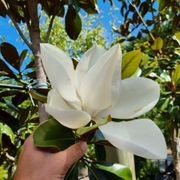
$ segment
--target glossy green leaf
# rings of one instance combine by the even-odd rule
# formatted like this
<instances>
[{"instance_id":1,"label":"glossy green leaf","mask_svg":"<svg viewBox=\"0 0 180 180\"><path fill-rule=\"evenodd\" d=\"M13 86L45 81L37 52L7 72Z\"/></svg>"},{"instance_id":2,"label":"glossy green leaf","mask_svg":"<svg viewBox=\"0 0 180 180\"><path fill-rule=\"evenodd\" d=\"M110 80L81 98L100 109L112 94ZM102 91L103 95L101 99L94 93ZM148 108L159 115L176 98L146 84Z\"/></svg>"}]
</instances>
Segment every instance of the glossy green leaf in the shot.
<instances>
[{"instance_id":1,"label":"glossy green leaf","mask_svg":"<svg viewBox=\"0 0 180 180\"><path fill-rule=\"evenodd\" d=\"M162 38L159 37L155 39L151 47L152 49L157 51L162 49L163 45L163 41Z\"/></svg>"},{"instance_id":2,"label":"glossy green leaf","mask_svg":"<svg viewBox=\"0 0 180 180\"><path fill-rule=\"evenodd\" d=\"M47 96L44 95L36 91L31 89L31 90L28 91L29 93L34 99L44 103L48 102L47 101Z\"/></svg>"},{"instance_id":3,"label":"glossy green leaf","mask_svg":"<svg viewBox=\"0 0 180 180\"><path fill-rule=\"evenodd\" d=\"M101 170L109 172L119 177L120 178L124 179L125 180L132 180L132 177L131 170L126 166L119 164L107 165L98 164L94 165L97 166L95 167Z\"/></svg>"},{"instance_id":4,"label":"glossy green leaf","mask_svg":"<svg viewBox=\"0 0 180 180\"><path fill-rule=\"evenodd\" d=\"M176 32L173 37L173 39L177 41L179 45L180 43L180 32Z\"/></svg>"},{"instance_id":5,"label":"glossy green leaf","mask_svg":"<svg viewBox=\"0 0 180 180\"><path fill-rule=\"evenodd\" d=\"M74 135L71 129L67 128L63 126L57 121L53 119L49 119L49 120L39 125L37 129L35 131L33 135L34 140L34 144L38 147L50 147L55 148L59 150L63 150L67 148L71 145L74 144Z\"/></svg>"},{"instance_id":6,"label":"glossy green leaf","mask_svg":"<svg viewBox=\"0 0 180 180\"><path fill-rule=\"evenodd\" d=\"M77 11L71 6L70 7L69 5L68 10L65 17L65 28L68 35L71 39L76 40L78 37L81 31L82 27L81 19Z\"/></svg>"},{"instance_id":7,"label":"glossy green leaf","mask_svg":"<svg viewBox=\"0 0 180 180\"><path fill-rule=\"evenodd\" d=\"M14 140L15 136L12 130L9 126L5 124L0 122L0 148L2 145L2 136L3 134L7 135L10 139L13 144L14 142Z\"/></svg>"},{"instance_id":8,"label":"glossy green leaf","mask_svg":"<svg viewBox=\"0 0 180 180\"><path fill-rule=\"evenodd\" d=\"M180 84L180 64L178 64L172 74L172 79L175 84L178 85Z\"/></svg>"},{"instance_id":9,"label":"glossy green leaf","mask_svg":"<svg viewBox=\"0 0 180 180\"><path fill-rule=\"evenodd\" d=\"M3 72L5 76L6 75L10 77L15 78L16 78L15 74L14 73L7 65L1 58L0 60L0 72Z\"/></svg>"},{"instance_id":10,"label":"glossy green leaf","mask_svg":"<svg viewBox=\"0 0 180 180\"><path fill-rule=\"evenodd\" d=\"M17 50L14 46L9 43L5 42L3 42L0 46L1 53L5 60L10 63L10 64L16 68L19 68L20 58Z\"/></svg>"},{"instance_id":11,"label":"glossy green leaf","mask_svg":"<svg viewBox=\"0 0 180 180\"><path fill-rule=\"evenodd\" d=\"M122 79L128 78L129 77L133 75L137 70L142 59L143 53L139 50L133 50L135 51L131 51L125 54L122 59Z\"/></svg>"}]
</instances>

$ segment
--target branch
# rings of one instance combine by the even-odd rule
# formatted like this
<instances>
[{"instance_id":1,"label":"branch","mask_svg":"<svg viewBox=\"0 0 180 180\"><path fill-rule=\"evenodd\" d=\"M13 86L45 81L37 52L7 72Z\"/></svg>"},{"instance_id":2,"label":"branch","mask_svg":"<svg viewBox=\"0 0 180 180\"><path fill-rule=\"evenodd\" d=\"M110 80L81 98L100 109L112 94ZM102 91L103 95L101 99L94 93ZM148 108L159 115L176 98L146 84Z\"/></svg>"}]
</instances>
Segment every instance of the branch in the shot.
<instances>
[{"instance_id":1,"label":"branch","mask_svg":"<svg viewBox=\"0 0 180 180\"><path fill-rule=\"evenodd\" d=\"M21 37L26 44L29 48L30 49L32 50L32 46L31 45L28 41L19 27L12 14L9 7L8 6L5 2L6 1L2 0L2 2L4 5L4 6L6 9L8 15L15 27Z\"/></svg>"},{"instance_id":2,"label":"branch","mask_svg":"<svg viewBox=\"0 0 180 180\"><path fill-rule=\"evenodd\" d=\"M15 85L7 84L0 84L0 89L6 88L20 90L24 90L29 91L29 89L38 90L44 90L49 88L36 88L38 87L34 88L32 87L31 89L28 85L26 86Z\"/></svg>"},{"instance_id":3,"label":"branch","mask_svg":"<svg viewBox=\"0 0 180 180\"><path fill-rule=\"evenodd\" d=\"M53 15L50 20L50 21L47 33L45 40L45 43L47 43L49 39L52 28L55 17L55 15Z\"/></svg>"},{"instance_id":4,"label":"branch","mask_svg":"<svg viewBox=\"0 0 180 180\"><path fill-rule=\"evenodd\" d=\"M134 4L129 0L128 1L135 10L140 18L143 24L148 32L150 36L153 40L154 42L155 39L152 33L149 31L148 26L141 15L135 4Z\"/></svg>"}]
</instances>

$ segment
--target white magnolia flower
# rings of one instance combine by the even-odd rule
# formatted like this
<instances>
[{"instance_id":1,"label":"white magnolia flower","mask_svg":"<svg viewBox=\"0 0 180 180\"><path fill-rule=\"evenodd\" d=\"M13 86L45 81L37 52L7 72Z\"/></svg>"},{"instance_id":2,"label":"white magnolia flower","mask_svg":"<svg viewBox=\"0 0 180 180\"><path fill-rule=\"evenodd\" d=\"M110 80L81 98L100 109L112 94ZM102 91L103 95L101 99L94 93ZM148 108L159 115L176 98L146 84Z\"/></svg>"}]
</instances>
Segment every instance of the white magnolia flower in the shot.
<instances>
[{"instance_id":1,"label":"white magnolia flower","mask_svg":"<svg viewBox=\"0 0 180 180\"><path fill-rule=\"evenodd\" d=\"M159 99L160 92L159 85L152 80L140 77L138 78L128 78L124 80L121 80L120 75L121 74L120 69L122 56L120 46L116 44L106 52L102 47L95 45L85 53L82 59L78 64L76 70L74 70L72 61L63 51L49 44L41 44L42 60L47 75L51 83L52 87L48 95L48 101L46 105L46 111L63 125L69 128L76 129L84 126L92 120L97 121L97 120L110 114L113 118L124 119L131 119L143 114L153 108ZM148 119L137 119L132 121L114 122L110 122L99 127L105 138L117 148L129 151L140 156L153 159L164 159L166 156L166 144L163 136L159 128L155 124L154 122Z\"/></svg>"}]
</instances>

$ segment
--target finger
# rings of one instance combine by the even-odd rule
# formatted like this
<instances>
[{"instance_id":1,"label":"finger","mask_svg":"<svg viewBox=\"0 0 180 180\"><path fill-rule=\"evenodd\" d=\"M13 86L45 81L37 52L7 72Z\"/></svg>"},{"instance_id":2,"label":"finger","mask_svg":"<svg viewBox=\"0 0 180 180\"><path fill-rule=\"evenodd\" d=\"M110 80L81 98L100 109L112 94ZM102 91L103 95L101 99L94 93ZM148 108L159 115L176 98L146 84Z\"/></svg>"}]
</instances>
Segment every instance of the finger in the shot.
<instances>
[{"instance_id":1,"label":"finger","mask_svg":"<svg viewBox=\"0 0 180 180\"><path fill-rule=\"evenodd\" d=\"M60 157L58 158L62 158L62 156L64 156L66 160L65 161L65 165L66 169L68 169L76 162L84 155L87 149L87 143L83 141L81 141L71 146L65 150L55 154L58 156Z\"/></svg>"}]
</instances>

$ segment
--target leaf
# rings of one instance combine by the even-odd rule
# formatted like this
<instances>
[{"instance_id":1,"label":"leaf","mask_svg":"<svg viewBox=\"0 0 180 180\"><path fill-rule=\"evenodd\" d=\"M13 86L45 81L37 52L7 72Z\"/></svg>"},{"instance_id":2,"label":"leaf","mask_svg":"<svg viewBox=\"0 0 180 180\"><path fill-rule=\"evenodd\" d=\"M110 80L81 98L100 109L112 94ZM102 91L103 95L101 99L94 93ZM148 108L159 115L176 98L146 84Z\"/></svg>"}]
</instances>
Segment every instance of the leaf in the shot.
<instances>
[{"instance_id":1,"label":"leaf","mask_svg":"<svg viewBox=\"0 0 180 180\"><path fill-rule=\"evenodd\" d=\"M163 41L162 38L159 37L155 39L153 45L151 47L152 49L157 51L162 49L163 45Z\"/></svg>"},{"instance_id":2,"label":"leaf","mask_svg":"<svg viewBox=\"0 0 180 180\"><path fill-rule=\"evenodd\" d=\"M41 102L46 103L47 101L47 96L46 96L42 94L37 92L37 91L30 89L32 90L27 91L29 92L29 95L30 93L32 97L37 100Z\"/></svg>"},{"instance_id":3,"label":"leaf","mask_svg":"<svg viewBox=\"0 0 180 180\"><path fill-rule=\"evenodd\" d=\"M100 126L105 124L109 122L110 120L111 122L111 118L109 115L107 118L101 119L95 124L94 125L85 127L80 127L82 128L77 129L76 134L77 132L77 135L81 136L82 135L96 129Z\"/></svg>"},{"instance_id":4,"label":"leaf","mask_svg":"<svg viewBox=\"0 0 180 180\"><path fill-rule=\"evenodd\" d=\"M106 154L105 147L103 145L99 145L95 144L95 152L97 160L98 161L106 161Z\"/></svg>"},{"instance_id":5,"label":"leaf","mask_svg":"<svg viewBox=\"0 0 180 180\"><path fill-rule=\"evenodd\" d=\"M19 61L20 63L19 69L22 65L24 60L27 55L28 50L23 50L20 55Z\"/></svg>"},{"instance_id":6,"label":"leaf","mask_svg":"<svg viewBox=\"0 0 180 180\"><path fill-rule=\"evenodd\" d=\"M165 0L158 0L159 4L159 11L161 11L165 8L166 4Z\"/></svg>"},{"instance_id":7,"label":"leaf","mask_svg":"<svg viewBox=\"0 0 180 180\"><path fill-rule=\"evenodd\" d=\"M74 144L74 135L71 129L67 128L63 126L57 121L53 119L49 119L49 120L39 125L37 129L35 131L33 135L34 140L34 144L38 147L50 147L55 148L59 150L63 150L67 148L71 145Z\"/></svg>"},{"instance_id":8,"label":"leaf","mask_svg":"<svg viewBox=\"0 0 180 180\"><path fill-rule=\"evenodd\" d=\"M76 40L78 37L81 31L82 27L82 25L81 20L79 15L76 11L71 5L70 7L69 5L68 10L65 17L65 28L68 35L71 39Z\"/></svg>"},{"instance_id":9,"label":"leaf","mask_svg":"<svg viewBox=\"0 0 180 180\"><path fill-rule=\"evenodd\" d=\"M142 2L139 9L141 13L142 16L144 17L148 11L149 7L149 3L145 2Z\"/></svg>"},{"instance_id":10,"label":"leaf","mask_svg":"<svg viewBox=\"0 0 180 180\"><path fill-rule=\"evenodd\" d=\"M180 32L176 32L173 37L173 39L177 41L180 46Z\"/></svg>"},{"instance_id":11,"label":"leaf","mask_svg":"<svg viewBox=\"0 0 180 180\"><path fill-rule=\"evenodd\" d=\"M14 144L14 140L15 138L14 134L12 130L9 126L5 124L0 122L0 145L2 148L2 135L4 134L8 136L13 144Z\"/></svg>"},{"instance_id":12,"label":"leaf","mask_svg":"<svg viewBox=\"0 0 180 180\"><path fill-rule=\"evenodd\" d=\"M86 12L90 14L94 14L99 12L96 0L79 0L79 4L81 8L82 7Z\"/></svg>"},{"instance_id":13,"label":"leaf","mask_svg":"<svg viewBox=\"0 0 180 180\"><path fill-rule=\"evenodd\" d=\"M9 76L13 78L16 78L15 74L13 72L1 58L0 61L0 71L2 72L6 72L4 74Z\"/></svg>"},{"instance_id":14,"label":"leaf","mask_svg":"<svg viewBox=\"0 0 180 180\"><path fill-rule=\"evenodd\" d=\"M75 163L69 170L66 174L66 175L64 179L65 180L78 180L79 179L78 176L78 171L80 164L79 163Z\"/></svg>"},{"instance_id":15,"label":"leaf","mask_svg":"<svg viewBox=\"0 0 180 180\"><path fill-rule=\"evenodd\" d=\"M0 47L1 53L5 60L8 62L14 67L18 69L19 67L20 58L16 48L12 45L10 43L4 42L0 45Z\"/></svg>"},{"instance_id":16,"label":"leaf","mask_svg":"<svg viewBox=\"0 0 180 180\"><path fill-rule=\"evenodd\" d=\"M175 84L178 85L180 84L180 64L179 64L177 65L176 66L176 67L172 74L172 79Z\"/></svg>"},{"instance_id":17,"label":"leaf","mask_svg":"<svg viewBox=\"0 0 180 180\"><path fill-rule=\"evenodd\" d=\"M120 178L124 179L125 180L132 180L132 177L131 170L126 166L119 164L108 165L96 164L95 167L101 170L109 172L119 177Z\"/></svg>"},{"instance_id":18,"label":"leaf","mask_svg":"<svg viewBox=\"0 0 180 180\"><path fill-rule=\"evenodd\" d=\"M13 105L17 106L27 99L28 99L28 94L26 93L21 92L17 92L15 96L15 97L12 98L12 101Z\"/></svg>"},{"instance_id":19,"label":"leaf","mask_svg":"<svg viewBox=\"0 0 180 180\"><path fill-rule=\"evenodd\" d=\"M19 127L19 121L9 113L5 111L0 108L0 117L1 121L2 121L8 125L9 126L10 126L13 131L17 131L17 130Z\"/></svg>"},{"instance_id":20,"label":"leaf","mask_svg":"<svg viewBox=\"0 0 180 180\"><path fill-rule=\"evenodd\" d=\"M129 77L133 75L137 70L142 59L143 53L139 50L133 50L135 51L131 51L125 54L122 59L122 79L128 78Z\"/></svg>"}]
</instances>

